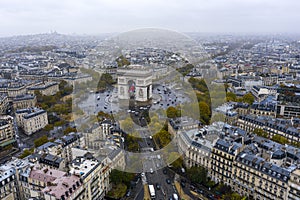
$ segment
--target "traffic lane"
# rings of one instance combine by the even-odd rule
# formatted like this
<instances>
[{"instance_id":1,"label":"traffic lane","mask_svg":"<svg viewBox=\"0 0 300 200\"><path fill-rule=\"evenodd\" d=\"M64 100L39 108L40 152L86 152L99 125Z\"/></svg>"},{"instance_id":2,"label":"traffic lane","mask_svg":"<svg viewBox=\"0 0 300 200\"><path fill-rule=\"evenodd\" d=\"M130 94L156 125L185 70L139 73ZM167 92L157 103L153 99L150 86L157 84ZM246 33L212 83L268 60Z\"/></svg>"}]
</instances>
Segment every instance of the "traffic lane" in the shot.
<instances>
[{"instance_id":1,"label":"traffic lane","mask_svg":"<svg viewBox=\"0 0 300 200\"><path fill-rule=\"evenodd\" d=\"M161 174L158 172L154 172L153 174L149 173L147 173L148 175L147 174L148 179L148 183L149 185L153 185L155 187L156 195L156 199L166 199L166 197L163 192L164 188L162 188L161 178ZM160 184L161 188L158 190L156 186L158 184Z\"/></svg>"},{"instance_id":2,"label":"traffic lane","mask_svg":"<svg viewBox=\"0 0 300 200\"><path fill-rule=\"evenodd\" d=\"M141 188L139 191L136 195L134 199L135 200L143 200L144 198L144 189L143 184Z\"/></svg>"},{"instance_id":3,"label":"traffic lane","mask_svg":"<svg viewBox=\"0 0 300 200\"><path fill-rule=\"evenodd\" d=\"M182 187L183 191L189 196L192 197L195 195L191 193L191 190L195 192L201 196L208 197L208 195L215 195L212 192L205 187L200 184L193 184L189 181L191 180L186 179L185 174L186 173L178 172L180 173L176 173L180 176L180 179L178 181L182 182L182 180L185 180L185 187ZM210 197L210 199L213 199L213 197Z\"/></svg>"},{"instance_id":4,"label":"traffic lane","mask_svg":"<svg viewBox=\"0 0 300 200\"><path fill-rule=\"evenodd\" d=\"M147 176L148 184L153 184L155 187L158 182L162 188L159 190L155 189L158 191L158 198L167 199L175 193L177 193L177 192L174 185L174 173L173 175L170 171L166 174L163 173L163 169L159 169L161 170L158 170L152 174L151 173L147 173ZM168 178L171 182L169 183L165 182ZM163 194L163 190L164 192L166 194Z\"/></svg>"}]
</instances>

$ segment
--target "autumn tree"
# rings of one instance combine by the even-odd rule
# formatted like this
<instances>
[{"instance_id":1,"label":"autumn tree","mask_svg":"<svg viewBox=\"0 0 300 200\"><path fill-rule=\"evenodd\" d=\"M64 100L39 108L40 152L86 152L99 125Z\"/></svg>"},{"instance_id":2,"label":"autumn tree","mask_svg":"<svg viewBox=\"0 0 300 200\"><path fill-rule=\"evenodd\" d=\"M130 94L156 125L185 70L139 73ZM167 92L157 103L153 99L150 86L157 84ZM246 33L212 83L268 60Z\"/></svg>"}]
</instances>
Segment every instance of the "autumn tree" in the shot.
<instances>
[{"instance_id":1,"label":"autumn tree","mask_svg":"<svg viewBox=\"0 0 300 200\"><path fill-rule=\"evenodd\" d=\"M168 118L173 118L180 117L180 110L176 109L175 107L171 106L172 107L168 107L166 113Z\"/></svg>"},{"instance_id":2,"label":"autumn tree","mask_svg":"<svg viewBox=\"0 0 300 200\"><path fill-rule=\"evenodd\" d=\"M35 140L34 141L34 146L37 147L38 147L48 142L49 141L47 136L45 135Z\"/></svg>"},{"instance_id":3,"label":"autumn tree","mask_svg":"<svg viewBox=\"0 0 300 200\"><path fill-rule=\"evenodd\" d=\"M242 101L245 103L249 103L247 104L252 105L255 100L254 96L250 93L245 94L242 98Z\"/></svg>"},{"instance_id":4,"label":"autumn tree","mask_svg":"<svg viewBox=\"0 0 300 200\"><path fill-rule=\"evenodd\" d=\"M237 101L237 99L236 94L235 94L232 92L227 92L226 95L226 99L228 102L232 101L233 102Z\"/></svg>"},{"instance_id":5,"label":"autumn tree","mask_svg":"<svg viewBox=\"0 0 300 200\"><path fill-rule=\"evenodd\" d=\"M209 106L208 106L206 102L202 101L203 102L199 102L200 119L204 124L209 124L211 115L211 111Z\"/></svg>"}]
</instances>

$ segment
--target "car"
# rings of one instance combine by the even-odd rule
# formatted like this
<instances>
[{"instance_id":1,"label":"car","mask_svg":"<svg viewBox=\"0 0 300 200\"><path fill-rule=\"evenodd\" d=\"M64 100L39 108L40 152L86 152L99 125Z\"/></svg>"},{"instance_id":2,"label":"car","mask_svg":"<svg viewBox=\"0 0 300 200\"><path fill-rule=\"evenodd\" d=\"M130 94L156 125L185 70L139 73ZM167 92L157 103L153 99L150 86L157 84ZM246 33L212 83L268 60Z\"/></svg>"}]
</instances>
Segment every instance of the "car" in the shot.
<instances>
[{"instance_id":1,"label":"car","mask_svg":"<svg viewBox=\"0 0 300 200\"><path fill-rule=\"evenodd\" d=\"M165 168L163 171L164 174L167 174L167 170Z\"/></svg>"},{"instance_id":2,"label":"car","mask_svg":"<svg viewBox=\"0 0 300 200\"><path fill-rule=\"evenodd\" d=\"M126 197L129 197L131 195L131 191L129 189L126 194Z\"/></svg>"},{"instance_id":3,"label":"car","mask_svg":"<svg viewBox=\"0 0 300 200\"><path fill-rule=\"evenodd\" d=\"M181 172L184 173L185 173L185 169L183 168L181 168Z\"/></svg>"},{"instance_id":4,"label":"car","mask_svg":"<svg viewBox=\"0 0 300 200\"><path fill-rule=\"evenodd\" d=\"M196 188L192 185L190 185L190 190L194 191L195 189Z\"/></svg>"},{"instance_id":5,"label":"car","mask_svg":"<svg viewBox=\"0 0 300 200\"><path fill-rule=\"evenodd\" d=\"M173 199L176 200L178 200L179 199L177 194L175 192L173 195Z\"/></svg>"},{"instance_id":6,"label":"car","mask_svg":"<svg viewBox=\"0 0 300 200\"><path fill-rule=\"evenodd\" d=\"M159 190L160 190L161 187L159 183L156 183L156 189Z\"/></svg>"},{"instance_id":7,"label":"car","mask_svg":"<svg viewBox=\"0 0 300 200\"><path fill-rule=\"evenodd\" d=\"M153 172L154 172L152 168L150 168L150 173L153 174Z\"/></svg>"},{"instance_id":8,"label":"car","mask_svg":"<svg viewBox=\"0 0 300 200\"><path fill-rule=\"evenodd\" d=\"M148 137L152 140L153 139L152 136L150 136Z\"/></svg>"},{"instance_id":9,"label":"car","mask_svg":"<svg viewBox=\"0 0 300 200\"><path fill-rule=\"evenodd\" d=\"M145 175L144 171L143 173L142 171L141 176L144 177Z\"/></svg>"},{"instance_id":10,"label":"car","mask_svg":"<svg viewBox=\"0 0 300 200\"><path fill-rule=\"evenodd\" d=\"M170 179L166 179L166 183L169 184L171 184L171 180Z\"/></svg>"},{"instance_id":11,"label":"car","mask_svg":"<svg viewBox=\"0 0 300 200\"><path fill-rule=\"evenodd\" d=\"M200 189L197 189L197 193L202 194L204 194L204 191Z\"/></svg>"},{"instance_id":12,"label":"car","mask_svg":"<svg viewBox=\"0 0 300 200\"><path fill-rule=\"evenodd\" d=\"M180 185L184 188L185 187L185 183L183 182L181 182Z\"/></svg>"}]
</instances>

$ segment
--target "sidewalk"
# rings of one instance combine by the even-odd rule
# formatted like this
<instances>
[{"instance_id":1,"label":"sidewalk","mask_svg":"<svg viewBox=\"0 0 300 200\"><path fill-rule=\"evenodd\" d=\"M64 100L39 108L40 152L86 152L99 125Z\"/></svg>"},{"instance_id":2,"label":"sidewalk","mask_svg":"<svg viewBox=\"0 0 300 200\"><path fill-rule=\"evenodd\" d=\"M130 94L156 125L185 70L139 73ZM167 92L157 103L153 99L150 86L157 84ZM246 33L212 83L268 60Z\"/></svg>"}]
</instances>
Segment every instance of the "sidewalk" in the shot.
<instances>
[{"instance_id":1,"label":"sidewalk","mask_svg":"<svg viewBox=\"0 0 300 200\"><path fill-rule=\"evenodd\" d=\"M191 198L186 194L185 193L180 184L178 181L175 181L175 186L178 192L181 199L184 200L192 200L192 198Z\"/></svg>"},{"instance_id":2,"label":"sidewalk","mask_svg":"<svg viewBox=\"0 0 300 200\"><path fill-rule=\"evenodd\" d=\"M151 200L149 193L148 186L146 183L144 186L144 200Z\"/></svg>"},{"instance_id":3,"label":"sidewalk","mask_svg":"<svg viewBox=\"0 0 300 200\"><path fill-rule=\"evenodd\" d=\"M208 198L204 197L204 196L197 193L193 191L190 191L193 195L199 198L199 199L208 200Z\"/></svg>"}]
</instances>

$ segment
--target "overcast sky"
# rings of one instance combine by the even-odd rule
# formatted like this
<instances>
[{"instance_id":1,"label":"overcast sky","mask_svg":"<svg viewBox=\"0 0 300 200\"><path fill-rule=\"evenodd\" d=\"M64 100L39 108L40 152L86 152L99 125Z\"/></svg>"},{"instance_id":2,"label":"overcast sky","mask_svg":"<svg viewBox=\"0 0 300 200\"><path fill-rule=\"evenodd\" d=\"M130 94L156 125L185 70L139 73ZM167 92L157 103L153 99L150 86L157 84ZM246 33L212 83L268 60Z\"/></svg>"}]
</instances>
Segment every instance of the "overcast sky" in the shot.
<instances>
[{"instance_id":1,"label":"overcast sky","mask_svg":"<svg viewBox=\"0 0 300 200\"><path fill-rule=\"evenodd\" d=\"M267 33L272 32L283 33L287 32L292 33L300 33L300 0L0 0L0 36L41 33L48 33L51 31L68 34L92 34L112 32L122 32L134 29L150 27L163 28L184 32L239 32L246 33L250 32Z\"/></svg>"}]
</instances>

